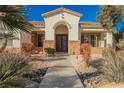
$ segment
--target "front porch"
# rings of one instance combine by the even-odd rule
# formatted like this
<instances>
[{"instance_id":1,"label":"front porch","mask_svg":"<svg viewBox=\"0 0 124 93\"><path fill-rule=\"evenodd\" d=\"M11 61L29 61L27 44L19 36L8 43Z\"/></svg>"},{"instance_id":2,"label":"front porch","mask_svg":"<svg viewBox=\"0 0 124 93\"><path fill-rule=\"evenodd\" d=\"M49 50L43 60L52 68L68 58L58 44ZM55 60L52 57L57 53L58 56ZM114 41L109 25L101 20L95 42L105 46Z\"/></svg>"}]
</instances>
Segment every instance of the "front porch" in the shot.
<instances>
[{"instance_id":1,"label":"front porch","mask_svg":"<svg viewBox=\"0 0 124 93\"><path fill-rule=\"evenodd\" d=\"M80 54L80 48L81 44L88 43L90 43L92 47L91 51L93 54L96 53L101 53L101 49L105 47L106 47L107 43L106 45L106 38L107 36L105 32L104 31L100 31L102 32L96 30L94 31L87 31L81 30L79 36L79 40L70 40L70 35L68 26L62 22L61 24L55 26L54 29L54 40L46 40L45 35L46 37L46 35L45 31L39 31L41 30L35 31L35 30L31 32L31 41L34 45L37 51L38 50L42 50L43 52L44 48L54 48L56 52L62 53L66 53L70 55L75 54Z\"/></svg>"},{"instance_id":2,"label":"front porch","mask_svg":"<svg viewBox=\"0 0 124 93\"><path fill-rule=\"evenodd\" d=\"M68 35L69 34L62 34L63 33L59 34L57 32L55 40L45 40L45 34L44 32L36 31L32 31L31 36L31 41L34 45L35 46L35 50L39 51L43 51L44 49L44 48L48 47L53 48L56 50L56 54L80 54L80 45L84 43L90 43L92 47L91 52L93 54L98 54L100 53L101 55L101 51L103 47L106 47L105 40L103 45L102 43L102 39L103 39L102 35L103 37L102 33L81 33L81 39L77 41L75 40L67 40L69 39L62 36L66 36L67 35L68 38Z\"/></svg>"}]
</instances>

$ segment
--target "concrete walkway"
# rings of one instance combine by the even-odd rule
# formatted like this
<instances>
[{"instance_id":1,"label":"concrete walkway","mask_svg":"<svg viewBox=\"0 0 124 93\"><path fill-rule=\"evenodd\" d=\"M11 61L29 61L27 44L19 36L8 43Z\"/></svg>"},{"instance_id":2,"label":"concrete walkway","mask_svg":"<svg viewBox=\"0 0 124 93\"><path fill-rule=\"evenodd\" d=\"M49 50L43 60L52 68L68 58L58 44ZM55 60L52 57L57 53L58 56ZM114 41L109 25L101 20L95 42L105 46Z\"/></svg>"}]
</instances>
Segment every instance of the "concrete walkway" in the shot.
<instances>
[{"instance_id":1,"label":"concrete walkway","mask_svg":"<svg viewBox=\"0 0 124 93\"><path fill-rule=\"evenodd\" d=\"M83 86L77 74L78 73L76 73L74 68L69 60L68 56L64 56L62 57L58 57L51 61L52 63L52 67L48 69L46 75L45 74L44 78L41 83L39 87L42 88L82 88Z\"/></svg>"}]
</instances>

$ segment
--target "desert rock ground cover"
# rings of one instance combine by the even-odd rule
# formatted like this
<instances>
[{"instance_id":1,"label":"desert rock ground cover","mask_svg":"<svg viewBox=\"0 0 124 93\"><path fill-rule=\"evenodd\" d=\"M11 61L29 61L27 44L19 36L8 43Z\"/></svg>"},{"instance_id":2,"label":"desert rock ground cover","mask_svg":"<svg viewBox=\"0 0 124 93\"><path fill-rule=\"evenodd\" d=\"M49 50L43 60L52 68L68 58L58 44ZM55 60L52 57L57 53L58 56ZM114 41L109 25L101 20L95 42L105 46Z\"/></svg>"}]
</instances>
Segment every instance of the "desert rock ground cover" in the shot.
<instances>
[{"instance_id":1,"label":"desert rock ground cover","mask_svg":"<svg viewBox=\"0 0 124 93\"><path fill-rule=\"evenodd\" d=\"M110 53L109 51L111 50L109 50L103 55L91 55L90 64L90 66L88 67L86 66L86 62L82 61L81 55L72 55L70 58L72 63L75 68L75 69L77 72L85 88L100 88L98 87L107 88L122 88L124 87L123 80L124 79L123 76L124 76L123 73L123 58L122 53L123 55L122 50L118 58L117 54L116 56L117 52L115 55ZM103 58L105 54L107 57ZM107 54L108 53L108 54L107 56L106 53Z\"/></svg>"},{"instance_id":2,"label":"desert rock ground cover","mask_svg":"<svg viewBox=\"0 0 124 93\"><path fill-rule=\"evenodd\" d=\"M72 75L72 71L71 73L70 70L66 70L67 68L70 69L75 73L76 71L77 73L75 74L78 79L78 81L82 81L83 87L87 88L108 87L123 87L123 83L117 84L113 83L109 83L103 76L103 74L101 70L102 64L104 64L103 57L100 55L91 55L90 64L90 66L88 67L86 67L86 62L83 62L81 58L81 55L70 55L63 58L62 56L50 57L49 58L35 55L28 58L31 60L28 63L28 67L27 65L26 72L21 76L23 77L19 77L19 79L17 80L21 82L23 86L22 87L30 88L43 87L43 84L47 85L45 84L51 85L51 87L55 87L57 85L56 84L60 87L70 87L74 86L75 83L74 84L71 82L76 82L74 81L76 80L67 75L71 75ZM47 83L42 83L45 78L47 81L47 78L51 81L49 82ZM63 85L66 84L68 80L70 80L69 85ZM56 83L53 82L51 82L57 79ZM51 77L47 77L47 76L52 75ZM52 86L53 83L55 85L55 86ZM63 75L66 75L66 76L63 77ZM49 71L48 71L48 67L49 69ZM44 86L47 87L49 86ZM72 66L71 64L72 62ZM59 74L59 78L58 76ZM53 72L53 75L52 74ZM79 75L79 78L78 77ZM80 80L79 79L80 78Z\"/></svg>"},{"instance_id":3,"label":"desert rock ground cover","mask_svg":"<svg viewBox=\"0 0 124 93\"><path fill-rule=\"evenodd\" d=\"M85 62L82 62L82 60L81 55L76 55L78 56L71 56L71 61L73 65L75 68L75 69L77 72L84 86L84 87L89 88L91 88L98 87L107 83L107 81L103 78L102 73L100 70L100 66L102 65L100 65L102 61L102 56L100 55L92 55L91 59L93 60L90 61L90 65L91 66L87 67Z\"/></svg>"},{"instance_id":4,"label":"desert rock ground cover","mask_svg":"<svg viewBox=\"0 0 124 93\"><path fill-rule=\"evenodd\" d=\"M35 87L39 87L40 82L43 80L43 76L45 75L48 68L49 66L50 68L50 62L46 61L43 61L39 60L37 56L33 56L35 57L31 57L31 60L28 64L30 68L23 76L23 78L25 82L25 87L29 87L30 89L30 87L34 88Z\"/></svg>"}]
</instances>

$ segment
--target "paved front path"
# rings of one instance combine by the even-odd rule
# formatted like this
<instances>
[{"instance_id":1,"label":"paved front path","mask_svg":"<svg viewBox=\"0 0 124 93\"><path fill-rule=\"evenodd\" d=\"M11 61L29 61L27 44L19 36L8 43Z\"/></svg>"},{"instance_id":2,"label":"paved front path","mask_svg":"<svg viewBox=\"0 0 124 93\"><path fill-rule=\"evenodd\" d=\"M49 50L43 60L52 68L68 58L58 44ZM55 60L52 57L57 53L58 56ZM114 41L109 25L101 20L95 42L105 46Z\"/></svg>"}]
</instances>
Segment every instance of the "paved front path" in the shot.
<instances>
[{"instance_id":1,"label":"paved front path","mask_svg":"<svg viewBox=\"0 0 124 93\"><path fill-rule=\"evenodd\" d=\"M43 80L42 81L40 85L40 88L82 88L83 86L76 72L75 71L75 70L72 65L71 62L70 62L68 57L67 56L65 57L57 57L57 59L51 61L52 63L52 67L48 69L46 75L45 75Z\"/></svg>"}]
</instances>

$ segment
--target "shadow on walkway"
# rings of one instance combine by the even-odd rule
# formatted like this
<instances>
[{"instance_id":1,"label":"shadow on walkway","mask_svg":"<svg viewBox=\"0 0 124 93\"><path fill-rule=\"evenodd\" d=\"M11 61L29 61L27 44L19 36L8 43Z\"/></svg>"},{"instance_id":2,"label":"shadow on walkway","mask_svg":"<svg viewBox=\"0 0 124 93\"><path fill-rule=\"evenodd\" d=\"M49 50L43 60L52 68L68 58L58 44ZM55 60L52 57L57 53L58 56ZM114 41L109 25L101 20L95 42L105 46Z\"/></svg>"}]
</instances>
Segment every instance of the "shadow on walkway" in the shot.
<instances>
[{"instance_id":1,"label":"shadow on walkway","mask_svg":"<svg viewBox=\"0 0 124 93\"><path fill-rule=\"evenodd\" d=\"M81 88L83 87L78 84L79 78L77 78L77 75L69 76L61 76L55 75L53 76L45 77L46 81L47 82L44 81L41 83L40 88L75 88L73 87L77 88ZM48 82L50 83L47 83Z\"/></svg>"},{"instance_id":2,"label":"shadow on walkway","mask_svg":"<svg viewBox=\"0 0 124 93\"><path fill-rule=\"evenodd\" d=\"M60 58L52 60L52 67L48 68L46 75L45 75L43 80L40 85L40 88L81 88L83 87L82 83L77 74L74 68L70 62L69 58L67 57L60 57Z\"/></svg>"}]
</instances>

